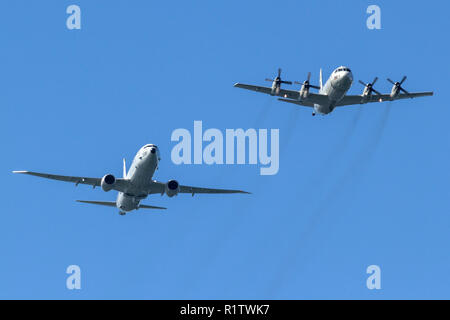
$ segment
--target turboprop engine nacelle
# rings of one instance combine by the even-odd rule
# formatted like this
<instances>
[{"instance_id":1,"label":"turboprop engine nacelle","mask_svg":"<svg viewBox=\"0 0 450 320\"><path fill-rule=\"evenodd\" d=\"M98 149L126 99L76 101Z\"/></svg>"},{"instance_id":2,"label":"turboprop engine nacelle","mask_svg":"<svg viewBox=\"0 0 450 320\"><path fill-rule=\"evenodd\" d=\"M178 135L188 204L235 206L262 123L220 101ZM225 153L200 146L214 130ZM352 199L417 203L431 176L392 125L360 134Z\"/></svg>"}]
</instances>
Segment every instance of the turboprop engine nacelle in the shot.
<instances>
[{"instance_id":1,"label":"turboprop engine nacelle","mask_svg":"<svg viewBox=\"0 0 450 320\"><path fill-rule=\"evenodd\" d=\"M307 78L308 79L303 82L299 82L295 81L295 84L300 84L301 86L301 88L299 92L299 100L305 100L308 98L310 89L311 88L319 89L320 91L320 87L319 86L315 86L310 84L311 72L309 72Z\"/></svg>"},{"instance_id":2,"label":"turboprop engine nacelle","mask_svg":"<svg viewBox=\"0 0 450 320\"><path fill-rule=\"evenodd\" d=\"M101 188L106 192L107 192L113 189L114 185L115 185L116 179L113 174L108 174L104 176L101 181Z\"/></svg>"},{"instance_id":3,"label":"turboprop engine nacelle","mask_svg":"<svg viewBox=\"0 0 450 320\"><path fill-rule=\"evenodd\" d=\"M304 100L308 98L309 94L309 86L307 86L304 84L303 84L300 91L300 100Z\"/></svg>"},{"instance_id":4,"label":"turboprop engine nacelle","mask_svg":"<svg viewBox=\"0 0 450 320\"><path fill-rule=\"evenodd\" d=\"M166 193L168 197L172 197L178 194L180 190L180 187L178 181L174 180L169 180L166 184L165 189L165 193Z\"/></svg>"}]
</instances>

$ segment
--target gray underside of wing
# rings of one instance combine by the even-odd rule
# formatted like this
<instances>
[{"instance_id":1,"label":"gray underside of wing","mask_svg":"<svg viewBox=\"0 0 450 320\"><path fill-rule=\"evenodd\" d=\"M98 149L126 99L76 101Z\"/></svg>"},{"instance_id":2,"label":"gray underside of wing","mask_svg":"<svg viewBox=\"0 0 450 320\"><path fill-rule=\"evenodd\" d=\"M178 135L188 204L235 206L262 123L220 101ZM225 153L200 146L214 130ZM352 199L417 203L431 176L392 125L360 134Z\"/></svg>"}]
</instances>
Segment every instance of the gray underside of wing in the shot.
<instances>
[{"instance_id":1,"label":"gray underside of wing","mask_svg":"<svg viewBox=\"0 0 450 320\"><path fill-rule=\"evenodd\" d=\"M294 104L309 107L314 107L314 104L309 102L294 100L287 99L281 98L277 99L280 101Z\"/></svg>"},{"instance_id":2,"label":"gray underside of wing","mask_svg":"<svg viewBox=\"0 0 450 320\"><path fill-rule=\"evenodd\" d=\"M233 86L235 87L262 93L268 94L272 94L272 88L270 87L259 86L246 84L237 83ZM297 91L282 89L280 89L279 92L278 96L291 99L298 99L299 97L299 92Z\"/></svg>"},{"instance_id":3,"label":"gray underside of wing","mask_svg":"<svg viewBox=\"0 0 450 320\"><path fill-rule=\"evenodd\" d=\"M419 92L406 94L403 93L393 98L388 94L382 94L380 95L374 94L369 97L364 99L362 95L350 95L344 96L342 100L341 100L335 105L338 107L349 105L363 104L368 103L379 102L392 101L404 99L409 99L428 96L432 96L434 92Z\"/></svg>"},{"instance_id":4,"label":"gray underside of wing","mask_svg":"<svg viewBox=\"0 0 450 320\"><path fill-rule=\"evenodd\" d=\"M95 186L100 186L101 180L100 178L79 177L73 176L68 176L51 174L43 173L28 171L13 171L13 173L30 175L43 178L61 181L68 182L70 182L78 184L85 184Z\"/></svg>"},{"instance_id":5,"label":"gray underside of wing","mask_svg":"<svg viewBox=\"0 0 450 320\"><path fill-rule=\"evenodd\" d=\"M82 177L74 176L57 175L53 174L43 173L28 171L13 171L13 173L30 175L43 178L60 181L75 183L76 185L81 184L90 185L96 187L101 185L101 178ZM125 179L118 178L115 182L113 189L119 191L125 192L127 188L129 182Z\"/></svg>"},{"instance_id":6,"label":"gray underside of wing","mask_svg":"<svg viewBox=\"0 0 450 320\"><path fill-rule=\"evenodd\" d=\"M112 207L116 207L116 202L110 201L96 201L80 200L76 200L77 202L91 204L106 206Z\"/></svg>"},{"instance_id":7,"label":"gray underside of wing","mask_svg":"<svg viewBox=\"0 0 450 320\"><path fill-rule=\"evenodd\" d=\"M249 194L251 193L245 191L239 190L216 189L212 188L206 188L187 186L180 186L180 193L185 193L194 194L198 193L213 194L227 194L238 193Z\"/></svg>"},{"instance_id":8,"label":"gray underside of wing","mask_svg":"<svg viewBox=\"0 0 450 320\"><path fill-rule=\"evenodd\" d=\"M268 87L258 86L245 84L237 83L233 86L235 87L253 91L258 92L266 93L267 94L271 94L272 90L270 87Z\"/></svg>"},{"instance_id":9,"label":"gray underside of wing","mask_svg":"<svg viewBox=\"0 0 450 320\"><path fill-rule=\"evenodd\" d=\"M304 106L310 107L314 107L315 104L327 106L330 102L328 96L323 94L311 93L307 96L307 98L301 100L295 99L291 99L279 98L280 101L291 103Z\"/></svg>"},{"instance_id":10,"label":"gray underside of wing","mask_svg":"<svg viewBox=\"0 0 450 320\"><path fill-rule=\"evenodd\" d=\"M250 193L245 191L239 190L218 189L210 188L204 188L180 185L179 188L180 188L179 193L185 193L192 194L201 193L218 194L222 194L241 193L248 194ZM165 185L167 184L160 182L156 181L152 181L150 185L148 190L148 194L164 194L165 192Z\"/></svg>"},{"instance_id":11,"label":"gray underside of wing","mask_svg":"<svg viewBox=\"0 0 450 320\"><path fill-rule=\"evenodd\" d=\"M147 205L140 204L139 207L139 209L159 209L164 210L168 208L162 207Z\"/></svg>"}]
</instances>

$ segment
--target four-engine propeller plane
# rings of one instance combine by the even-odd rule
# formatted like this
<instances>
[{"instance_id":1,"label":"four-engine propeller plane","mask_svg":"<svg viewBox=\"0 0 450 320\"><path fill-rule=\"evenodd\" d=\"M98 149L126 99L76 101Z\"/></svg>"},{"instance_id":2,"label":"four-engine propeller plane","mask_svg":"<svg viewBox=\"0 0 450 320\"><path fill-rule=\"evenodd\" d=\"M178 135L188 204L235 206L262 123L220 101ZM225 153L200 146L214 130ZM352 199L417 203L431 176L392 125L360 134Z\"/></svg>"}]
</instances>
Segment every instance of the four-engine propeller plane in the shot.
<instances>
[{"instance_id":1,"label":"four-engine propeller plane","mask_svg":"<svg viewBox=\"0 0 450 320\"><path fill-rule=\"evenodd\" d=\"M407 77L405 75L400 82L395 82L388 78L387 80L393 84L393 86L390 94L382 94L373 88L374 84L378 79L377 77L370 83L359 82L364 85L364 92L360 95L346 95L353 82L353 75L350 69L344 66L341 66L333 71L329 78L323 86L322 81L322 70L320 70L320 80L319 86L310 85L310 72L307 78L303 83L295 82L302 85L299 91L282 89L280 84L292 84L292 81L281 81L281 70L279 68L278 77L273 80L267 79L273 82L272 87L267 87L237 83L233 86L240 88L264 93L272 95L280 96L279 100L285 102L314 108L313 115L317 113L325 115L333 111L336 107L374 102L392 101L401 99L422 97L425 96L432 96L434 92L417 92L411 93L405 90L402 86ZM318 89L319 93L314 93L310 92L310 88Z\"/></svg>"},{"instance_id":2,"label":"four-engine propeller plane","mask_svg":"<svg viewBox=\"0 0 450 320\"><path fill-rule=\"evenodd\" d=\"M76 185L81 184L90 185L94 187L99 186L105 191L115 190L119 192L116 202L77 200L79 202L114 207L118 207L120 215L124 215L130 211L140 209L165 209L167 208L140 204L140 201L146 198L151 194L165 194L169 197L173 197L179 193L188 193L193 195L197 193L222 194L239 193L249 193L241 190L231 190L204 188L194 187L181 185L175 180L170 180L166 183L156 181L152 179L154 173L158 166L160 160L159 149L154 144L147 144L140 149L136 155L127 174L125 158L123 162L123 178L116 178L113 174L108 174L101 178L96 178L56 175L52 174L24 171L13 171L13 173L26 174L39 177L56 180L75 183Z\"/></svg>"}]
</instances>

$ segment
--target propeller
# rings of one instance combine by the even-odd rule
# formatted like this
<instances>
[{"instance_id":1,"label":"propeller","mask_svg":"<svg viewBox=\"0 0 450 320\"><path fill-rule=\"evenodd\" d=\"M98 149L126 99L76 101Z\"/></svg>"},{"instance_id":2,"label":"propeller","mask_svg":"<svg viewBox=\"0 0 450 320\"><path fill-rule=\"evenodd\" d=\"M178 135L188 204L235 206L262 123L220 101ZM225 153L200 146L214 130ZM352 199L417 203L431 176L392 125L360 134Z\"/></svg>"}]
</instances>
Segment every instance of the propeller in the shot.
<instances>
[{"instance_id":1,"label":"propeller","mask_svg":"<svg viewBox=\"0 0 450 320\"><path fill-rule=\"evenodd\" d=\"M302 83L297 81L293 82L296 84L300 84L304 86L304 88L309 89L309 88L320 89L320 87L318 86L312 85L310 84L311 72L308 72L307 80L306 80Z\"/></svg>"},{"instance_id":2,"label":"propeller","mask_svg":"<svg viewBox=\"0 0 450 320\"><path fill-rule=\"evenodd\" d=\"M274 79L272 79L266 78L265 81L275 82L274 81L280 84L283 83L283 84L287 84L291 85L293 83L290 81L283 81L281 78L281 70L282 72L281 68L278 68L278 74L276 78Z\"/></svg>"},{"instance_id":3,"label":"propeller","mask_svg":"<svg viewBox=\"0 0 450 320\"><path fill-rule=\"evenodd\" d=\"M359 80L359 83L366 87L368 89L368 93L369 95L373 92L374 92L379 95L381 95L382 94L373 88L373 87L376 82L377 82L378 78L379 77L375 77L372 83L364 83L363 81Z\"/></svg>"},{"instance_id":4,"label":"propeller","mask_svg":"<svg viewBox=\"0 0 450 320\"><path fill-rule=\"evenodd\" d=\"M403 82L408 78L405 75L400 82L395 82L388 78L386 79L391 83L399 90L407 94L408 94L410 93L403 88L402 87Z\"/></svg>"}]
</instances>

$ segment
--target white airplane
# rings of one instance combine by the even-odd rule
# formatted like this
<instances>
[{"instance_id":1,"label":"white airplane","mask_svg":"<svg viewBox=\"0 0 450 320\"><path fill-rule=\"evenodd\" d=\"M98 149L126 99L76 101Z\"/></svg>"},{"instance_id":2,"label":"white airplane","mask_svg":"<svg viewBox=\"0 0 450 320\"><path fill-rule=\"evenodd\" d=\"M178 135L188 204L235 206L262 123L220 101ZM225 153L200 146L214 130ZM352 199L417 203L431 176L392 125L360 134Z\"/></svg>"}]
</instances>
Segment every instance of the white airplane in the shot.
<instances>
[{"instance_id":1,"label":"white airplane","mask_svg":"<svg viewBox=\"0 0 450 320\"><path fill-rule=\"evenodd\" d=\"M314 86L310 84L310 79L311 73L308 73L308 77L303 83L295 82L302 85L299 91L281 89L281 83L292 84L292 81L281 81L281 69L279 69L277 78L273 80L267 78L266 81L273 81L272 87L266 87L237 83L233 86L240 88L264 93L272 95L281 96L280 101L287 102L295 104L314 108L313 116L317 113L325 115L333 111L335 107L373 102L393 101L400 99L413 98L425 96L432 96L434 92L422 92L410 93L401 86L406 79L405 75L400 82L395 82L388 78L387 80L394 85L393 86L390 94L382 94L373 88L374 84L378 80L377 76L371 83L366 83L359 81L365 87L362 95L346 95L353 82L353 76L351 70L345 66L341 66L333 71L324 86L322 83L322 70L320 70L320 82L319 86ZM319 93L314 93L310 92L310 88L319 89Z\"/></svg>"},{"instance_id":2,"label":"white airplane","mask_svg":"<svg viewBox=\"0 0 450 320\"><path fill-rule=\"evenodd\" d=\"M76 200L79 202L114 207L118 207L120 215L124 215L130 211L142 208L147 209L165 209L167 208L140 204L141 201L151 194L165 194L169 197L173 197L179 193L188 193L193 195L197 193L208 193L212 194L227 193L242 193L249 194L249 192L238 190L230 190L203 188L180 185L177 180L170 180L166 183L156 181L152 179L154 173L158 166L160 159L159 149L154 144L147 144L140 149L136 155L127 174L125 159L123 161L123 178L117 178L111 174L107 174L102 178L96 178L56 175L26 171L13 171L13 173L26 174L56 180L75 183L75 185L82 184L86 184L94 187L99 186L106 192L113 190L119 191L116 202Z\"/></svg>"}]
</instances>

